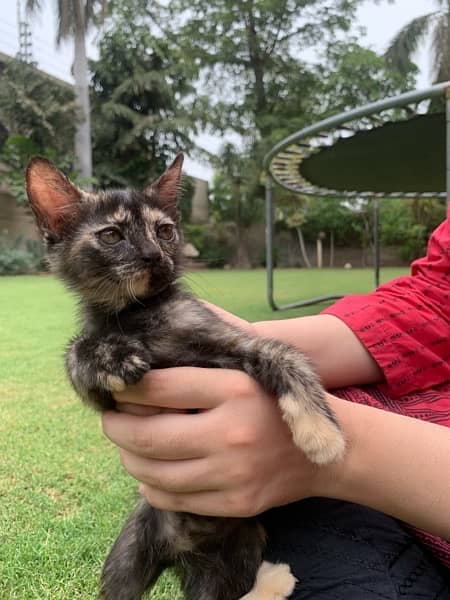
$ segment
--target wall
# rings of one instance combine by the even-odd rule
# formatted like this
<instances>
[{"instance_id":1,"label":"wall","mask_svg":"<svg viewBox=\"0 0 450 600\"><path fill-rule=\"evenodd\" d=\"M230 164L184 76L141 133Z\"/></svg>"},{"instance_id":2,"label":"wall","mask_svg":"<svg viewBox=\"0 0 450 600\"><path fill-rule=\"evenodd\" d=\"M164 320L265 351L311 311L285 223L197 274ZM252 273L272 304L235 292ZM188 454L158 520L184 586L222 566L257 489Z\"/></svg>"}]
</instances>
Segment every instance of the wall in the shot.
<instances>
[{"instance_id":1,"label":"wall","mask_svg":"<svg viewBox=\"0 0 450 600\"><path fill-rule=\"evenodd\" d=\"M281 231L275 233L274 244L274 254L278 267L304 267L297 239L291 231ZM334 266L341 269L346 263L350 263L354 268L373 266L373 260L371 248L364 253L362 249L357 247L335 247L334 258ZM264 223L252 225L246 236L251 260L253 266L261 266L265 256ZM382 266L400 266L409 264L400 258L399 248L391 246L381 246L380 251ZM329 243L327 239L323 243L323 267L329 267L330 254ZM314 268L317 264L315 244L307 244L307 251L311 264Z\"/></svg>"},{"instance_id":2,"label":"wall","mask_svg":"<svg viewBox=\"0 0 450 600\"><path fill-rule=\"evenodd\" d=\"M30 210L26 207L18 205L15 201L13 197L4 190L0 188L0 234L6 234L10 239L15 239L19 237L26 239L39 240L40 238L36 227L34 218Z\"/></svg>"}]
</instances>

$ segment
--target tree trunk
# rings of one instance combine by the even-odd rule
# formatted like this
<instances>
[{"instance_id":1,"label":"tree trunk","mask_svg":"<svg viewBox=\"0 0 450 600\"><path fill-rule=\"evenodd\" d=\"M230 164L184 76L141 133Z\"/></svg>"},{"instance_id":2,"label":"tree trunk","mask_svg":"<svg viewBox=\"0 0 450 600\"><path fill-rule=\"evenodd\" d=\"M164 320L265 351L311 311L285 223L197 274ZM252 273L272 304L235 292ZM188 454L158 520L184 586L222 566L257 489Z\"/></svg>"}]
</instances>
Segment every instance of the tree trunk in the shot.
<instances>
[{"instance_id":1,"label":"tree trunk","mask_svg":"<svg viewBox=\"0 0 450 600\"><path fill-rule=\"evenodd\" d=\"M75 151L76 169L83 178L92 178L92 159L91 136L90 109L88 81L88 67L85 44L85 35L84 28L80 27L76 27L74 38L74 66L75 92L77 107L77 112L78 120L76 125L75 142Z\"/></svg>"},{"instance_id":2,"label":"tree trunk","mask_svg":"<svg viewBox=\"0 0 450 600\"><path fill-rule=\"evenodd\" d=\"M300 249L301 255L306 268L311 268L311 264L307 253L306 248L304 241L302 230L300 226L297 226L295 229L296 231Z\"/></svg>"},{"instance_id":3,"label":"tree trunk","mask_svg":"<svg viewBox=\"0 0 450 600\"><path fill-rule=\"evenodd\" d=\"M249 56L252 72L253 70L255 85L255 112L256 118L266 107L266 96L264 80L264 68L261 50L259 46L258 34L255 26L252 3L251 2L245 18Z\"/></svg>"},{"instance_id":4,"label":"tree trunk","mask_svg":"<svg viewBox=\"0 0 450 600\"><path fill-rule=\"evenodd\" d=\"M332 231L331 229L330 236L330 250L329 263L329 267L332 268L334 267L334 263L335 247L334 238L335 238L333 229Z\"/></svg>"},{"instance_id":5,"label":"tree trunk","mask_svg":"<svg viewBox=\"0 0 450 600\"><path fill-rule=\"evenodd\" d=\"M242 199L242 193L239 179L237 179L235 185L235 209L236 211L235 215L236 225L236 245L235 266L238 268L246 269L251 267L251 264L244 234L244 228L242 224L242 205L241 207Z\"/></svg>"},{"instance_id":6,"label":"tree trunk","mask_svg":"<svg viewBox=\"0 0 450 600\"><path fill-rule=\"evenodd\" d=\"M251 263L248 250L242 231L237 233L236 248L235 267L242 269L251 269Z\"/></svg>"}]
</instances>

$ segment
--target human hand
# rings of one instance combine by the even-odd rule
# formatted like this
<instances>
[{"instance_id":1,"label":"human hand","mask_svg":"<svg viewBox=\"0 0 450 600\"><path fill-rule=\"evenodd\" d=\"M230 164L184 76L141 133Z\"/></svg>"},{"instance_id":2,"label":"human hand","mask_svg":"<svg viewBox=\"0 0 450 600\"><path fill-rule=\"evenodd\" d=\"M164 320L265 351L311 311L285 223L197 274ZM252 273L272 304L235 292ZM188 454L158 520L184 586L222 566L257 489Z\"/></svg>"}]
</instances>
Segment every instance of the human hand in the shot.
<instances>
[{"instance_id":1,"label":"human hand","mask_svg":"<svg viewBox=\"0 0 450 600\"><path fill-rule=\"evenodd\" d=\"M165 412L148 416L139 416L117 412L108 412L103 415L103 431L119 448L122 462L126 470L142 484L141 491L152 505L158 508L208 515L236 517L252 516L273 507L315 494L316 475L319 468L308 461L300 450L293 444L288 426L282 421L275 399L267 395L253 379L239 371L183 367L151 371L140 382L115 396L118 403L148 408L162 407ZM184 412L196 408L195 415Z\"/></svg>"}]
</instances>

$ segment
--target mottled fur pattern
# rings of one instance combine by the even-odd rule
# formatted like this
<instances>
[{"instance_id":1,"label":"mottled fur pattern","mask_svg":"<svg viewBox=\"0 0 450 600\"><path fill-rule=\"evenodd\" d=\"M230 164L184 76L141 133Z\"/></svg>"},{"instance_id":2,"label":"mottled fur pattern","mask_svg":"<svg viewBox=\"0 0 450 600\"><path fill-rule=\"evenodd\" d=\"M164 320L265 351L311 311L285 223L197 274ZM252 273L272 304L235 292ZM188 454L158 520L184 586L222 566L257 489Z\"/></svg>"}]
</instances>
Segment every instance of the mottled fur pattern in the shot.
<instances>
[{"instance_id":1,"label":"mottled fur pattern","mask_svg":"<svg viewBox=\"0 0 450 600\"><path fill-rule=\"evenodd\" d=\"M295 442L314 463L323 464L342 458L345 445L337 420L325 401L324 391L308 359L295 349L278 341L254 337L224 322L182 287L178 280L180 272L181 237L176 199L181 175L182 156L180 154L165 173L145 191L114 191L88 193L78 190L50 162L37 158L31 162L27 172L28 195L47 246L48 259L52 269L79 296L83 326L80 334L71 341L66 354L67 371L74 388L83 400L98 410L114 409L113 394L138 381L148 369L181 366L217 367L242 370L257 380L267 392L277 397L282 416L291 430ZM104 600L138 600L154 583L165 566L174 565L180 574L187 600L282 600L291 594L295 581L287 566L262 564L264 533L257 519L217 519L156 510L145 501L141 501L116 541L106 561L102 575L101 596Z\"/></svg>"}]
</instances>

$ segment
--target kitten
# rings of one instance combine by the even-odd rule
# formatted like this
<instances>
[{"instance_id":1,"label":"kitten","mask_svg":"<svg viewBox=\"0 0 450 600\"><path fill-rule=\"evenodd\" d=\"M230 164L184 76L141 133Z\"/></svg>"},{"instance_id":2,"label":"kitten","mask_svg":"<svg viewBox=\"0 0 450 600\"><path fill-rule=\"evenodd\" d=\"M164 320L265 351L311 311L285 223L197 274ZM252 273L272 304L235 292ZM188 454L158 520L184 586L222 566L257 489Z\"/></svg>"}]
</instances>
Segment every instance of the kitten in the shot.
<instances>
[{"instance_id":1,"label":"kitten","mask_svg":"<svg viewBox=\"0 0 450 600\"><path fill-rule=\"evenodd\" d=\"M177 198L182 173L183 156L179 154L169 168L144 191L105 191L88 193L77 188L49 161L36 156L27 168L27 193L46 245L48 260L52 270L79 296L83 326L80 334L71 341L66 354L67 371L74 388L83 400L98 410L115 409L113 393L137 382L150 369L181 365L240 369L255 378L267 392L277 397L281 414L291 430L294 441L314 463L323 464L342 458L345 446L344 439L334 414L326 403L323 389L308 359L297 350L281 342L252 336L223 321L189 293L179 282L182 246ZM141 500L115 542L103 568L100 596L105 600L137 600L153 585L164 568L173 564L179 571L186 600L281 600L292 593L296 581L286 565L262 563L265 534L257 519L214 518L157 510Z\"/></svg>"}]
</instances>

